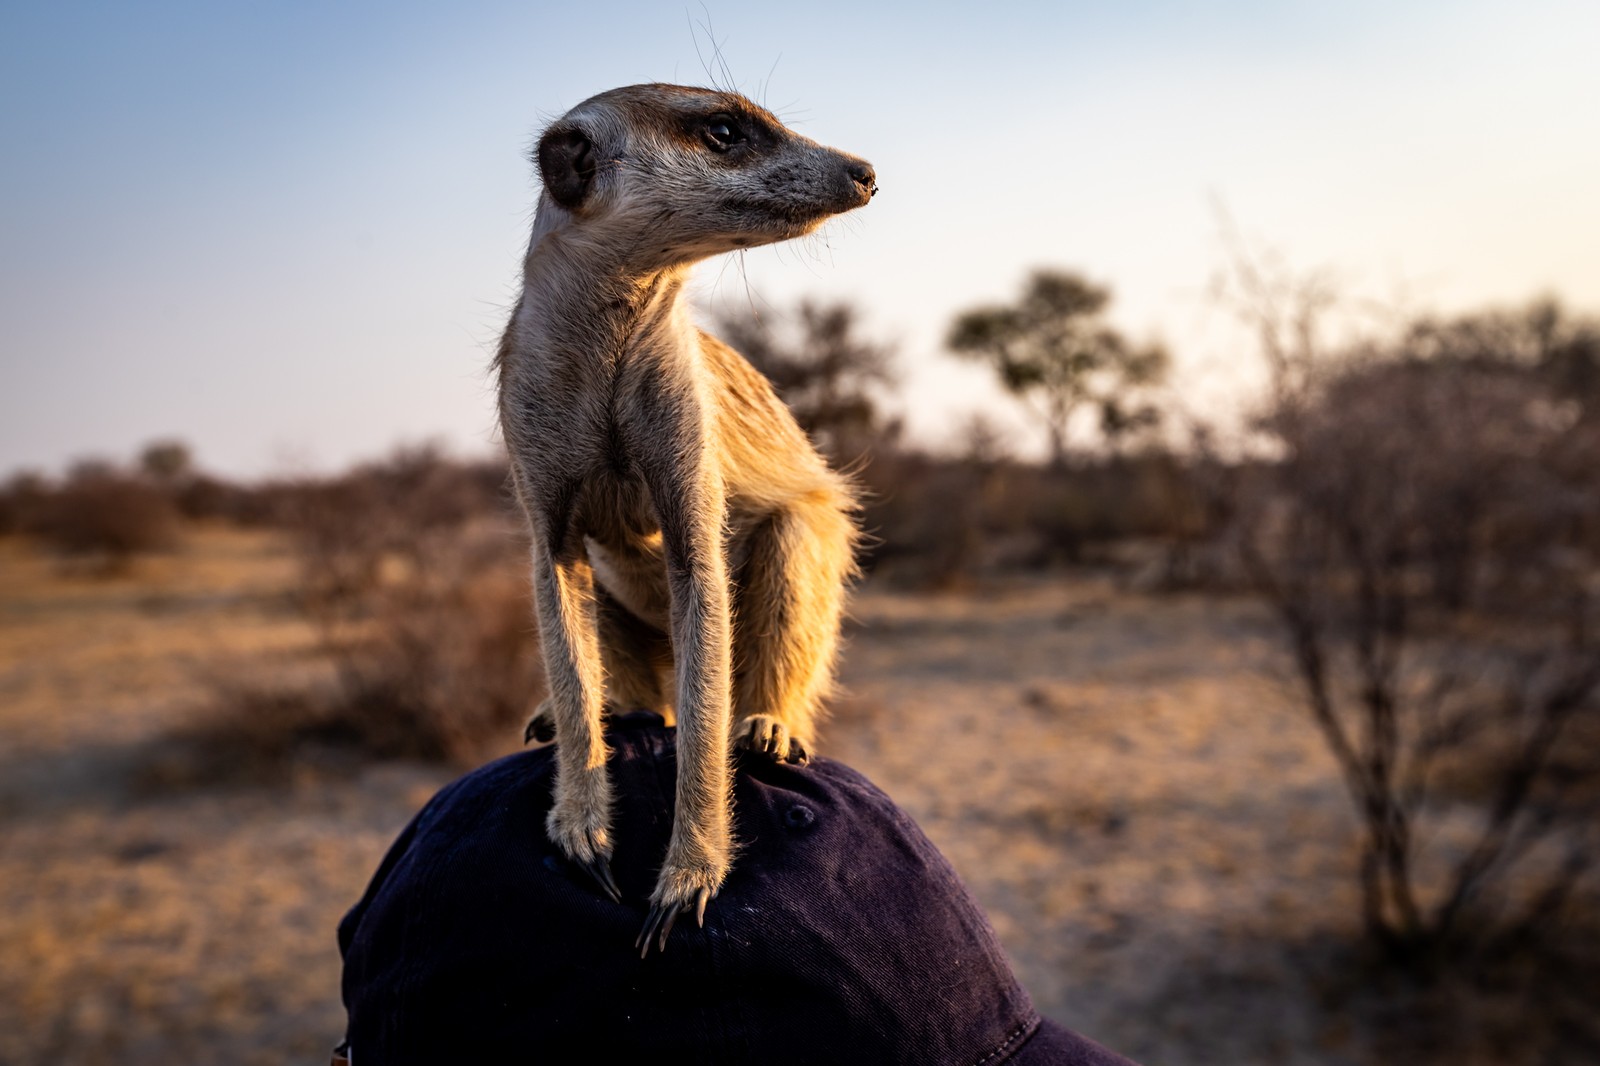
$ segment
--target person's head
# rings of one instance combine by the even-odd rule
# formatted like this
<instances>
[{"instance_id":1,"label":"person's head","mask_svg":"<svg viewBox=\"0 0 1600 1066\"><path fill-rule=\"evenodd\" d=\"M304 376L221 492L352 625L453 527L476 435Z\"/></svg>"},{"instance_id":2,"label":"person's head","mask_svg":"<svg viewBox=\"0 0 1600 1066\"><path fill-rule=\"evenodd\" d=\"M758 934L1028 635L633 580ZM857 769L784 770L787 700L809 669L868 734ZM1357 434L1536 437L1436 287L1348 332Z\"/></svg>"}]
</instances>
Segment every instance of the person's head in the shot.
<instances>
[{"instance_id":1,"label":"person's head","mask_svg":"<svg viewBox=\"0 0 1600 1066\"><path fill-rule=\"evenodd\" d=\"M907 815L860 774L826 759L802 769L753 758L741 762L734 787L740 860L706 914L704 928L680 922L662 951L641 959L634 945L671 825L676 735L652 715L623 717L611 733L619 841L612 867L625 899L616 905L544 838L554 765L549 748L511 756L476 771L441 791L404 831L339 929L351 1062L360 1066L460 1062L662 1062L794 1064L1112 1064L1126 1061L1038 1015L1013 975L990 926L953 870Z\"/></svg>"}]
</instances>

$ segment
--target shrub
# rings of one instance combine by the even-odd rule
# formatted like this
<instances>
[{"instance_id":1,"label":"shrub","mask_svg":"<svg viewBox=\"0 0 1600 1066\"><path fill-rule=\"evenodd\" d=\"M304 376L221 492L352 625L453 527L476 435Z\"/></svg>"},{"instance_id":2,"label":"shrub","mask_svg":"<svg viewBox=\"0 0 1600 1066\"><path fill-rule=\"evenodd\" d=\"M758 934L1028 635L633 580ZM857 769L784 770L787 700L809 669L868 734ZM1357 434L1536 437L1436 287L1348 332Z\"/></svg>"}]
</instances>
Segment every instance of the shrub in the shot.
<instances>
[{"instance_id":1,"label":"shrub","mask_svg":"<svg viewBox=\"0 0 1600 1066\"><path fill-rule=\"evenodd\" d=\"M281 767L309 751L379 758L402 757L467 764L519 735L540 694L542 673L526 569L526 545L500 491L504 468L498 464L457 463L428 448L410 448L337 479L280 485L272 489L301 565L295 604L316 627L320 656L332 665L331 678L310 685L224 681L217 686L216 712L183 737L196 767L234 767L216 772L161 772L165 778L232 776Z\"/></svg>"},{"instance_id":2,"label":"shrub","mask_svg":"<svg viewBox=\"0 0 1600 1066\"><path fill-rule=\"evenodd\" d=\"M1560 915L1597 857L1591 826L1600 787L1600 749L1593 741L1600 712L1600 482L1592 458L1600 441L1595 424L1537 368L1512 358L1422 356L1406 340L1301 368L1296 387L1280 387L1264 424L1281 458L1242 480L1234 512L1251 578L1276 611L1293 656L1304 702L1338 764L1361 821L1359 873L1364 926L1393 958L1424 968L1533 936ZM1465 800L1481 806L1466 838L1440 833L1446 811Z\"/></svg>"},{"instance_id":3,"label":"shrub","mask_svg":"<svg viewBox=\"0 0 1600 1066\"><path fill-rule=\"evenodd\" d=\"M1061 465L1041 466L972 451L959 459L890 449L877 455L862 473L868 492L864 523L875 540L868 548L867 568L908 585L946 586L983 574L1078 564L1106 554L1101 549L1120 541L1142 538L1170 541L1192 536L1201 523L1198 498L1177 459L1161 453L1127 456L1078 457Z\"/></svg>"},{"instance_id":4,"label":"shrub","mask_svg":"<svg viewBox=\"0 0 1600 1066\"><path fill-rule=\"evenodd\" d=\"M333 663L332 678L290 685L231 676L213 679L213 701L205 716L173 737L147 769L146 783L168 786L276 778L292 766L328 762L341 769L352 759L413 759L469 766L520 737L520 729L540 695L542 671L525 578L521 569L496 566L465 573L447 565L438 583L420 593L415 587L379 607L359 633L324 631L321 650Z\"/></svg>"},{"instance_id":5,"label":"shrub","mask_svg":"<svg viewBox=\"0 0 1600 1066\"><path fill-rule=\"evenodd\" d=\"M48 498L48 491L43 476L34 472L19 472L11 477L0 491L0 534L10 534L24 532L37 524L39 515Z\"/></svg>"},{"instance_id":6,"label":"shrub","mask_svg":"<svg viewBox=\"0 0 1600 1066\"><path fill-rule=\"evenodd\" d=\"M61 487L38 498L24 530L65 556L96 558L108 569L120 567L135 555L170 547L177 536L178 514L170 495L153 485L100 464L81 465Z\"/></svg>"}]
</instances>

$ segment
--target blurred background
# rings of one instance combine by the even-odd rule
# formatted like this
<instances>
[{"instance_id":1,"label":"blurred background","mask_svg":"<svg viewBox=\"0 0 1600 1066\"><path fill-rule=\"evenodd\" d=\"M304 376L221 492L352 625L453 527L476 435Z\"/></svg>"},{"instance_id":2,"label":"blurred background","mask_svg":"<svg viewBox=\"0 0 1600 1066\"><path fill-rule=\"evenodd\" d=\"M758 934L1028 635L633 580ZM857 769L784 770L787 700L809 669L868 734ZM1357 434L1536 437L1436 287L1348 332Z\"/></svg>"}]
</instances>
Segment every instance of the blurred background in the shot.
<instances>
[{"instance_id":1,"label":"blurred background","mask_svg":"<svg viewBox=\"0 0 1600 1066\"><path fill-rule=\"evenodd\" d=\"M523 558L494 421L489 358L511 304L537 189L527 153L542 125L599 90L654 79L737 88L807 135L872 160L883 194L808 240L703 264L695 292L703 320L767 373L816 443L868 490L866 547L838 698L820 748L871 775L929 831L985 905L1041 1011L1147 1063L1600 1062L1600 388L1599 7L1420 0L1402 4L847 5L219 4L4 4L0 16L0 830L0 1063L318 1062L343 1032L333 928L413 810L453 775L516 747L542 686Z\"/></svg>"}]
</instances>

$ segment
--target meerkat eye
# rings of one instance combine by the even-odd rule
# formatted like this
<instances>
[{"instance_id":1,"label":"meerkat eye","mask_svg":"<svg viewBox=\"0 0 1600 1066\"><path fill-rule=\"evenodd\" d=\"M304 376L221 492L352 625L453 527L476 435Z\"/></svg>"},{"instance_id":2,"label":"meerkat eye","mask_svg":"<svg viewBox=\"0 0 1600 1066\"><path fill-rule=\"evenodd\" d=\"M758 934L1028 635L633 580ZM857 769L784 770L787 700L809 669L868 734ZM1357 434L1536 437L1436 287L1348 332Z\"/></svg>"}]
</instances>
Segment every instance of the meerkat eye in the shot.
<instances>
[{"instance_id":1,"label":"meerkat eye","mask_svg":"<svg viewBox=\"0 0 1600 1066\"><path fill-rule=\"evenodd\" d=\"M704 129L704 137L709 147L721 153L746 140L745 134L735 120L728 116L718 115L709 119Z\"/></svg>"}]
</instances>

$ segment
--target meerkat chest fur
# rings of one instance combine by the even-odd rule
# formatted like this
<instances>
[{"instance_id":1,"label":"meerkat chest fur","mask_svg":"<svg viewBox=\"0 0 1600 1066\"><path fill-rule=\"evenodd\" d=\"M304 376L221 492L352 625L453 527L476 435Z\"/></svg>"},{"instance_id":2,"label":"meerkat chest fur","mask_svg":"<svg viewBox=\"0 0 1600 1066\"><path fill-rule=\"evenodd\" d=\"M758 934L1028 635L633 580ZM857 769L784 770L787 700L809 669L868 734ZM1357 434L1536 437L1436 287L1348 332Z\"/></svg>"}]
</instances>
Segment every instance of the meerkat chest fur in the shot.
<instances>
[{"instance_id":1,"label":"meerkat chest fur","mask_svg":"<svg viewBox=\"0 0 1600 1066\"><path fill-rule=\"evenodd\" d=\"M678 734L674 826L638 947L662 946L680 914L703 911L732 864L730 751L736 745L780 761L806 762L821 704L831 688L840 621L857 538L853 487L817 454L765 379L734 351L693 325L683 291L690 267L708 256L802 236L837 214L865 205L878 188L871 165L793 133L774 116L738 94L668 85L640 85L604 93L580 104L543 131L536 155L543 186L524 268L523 291L497 355L501 421L518 498L529 520L535 601L550 693L529 724L529 736L557 740L555 788L546 831L561 851L621 903L608 863L613 847L603 719L610 708L654 710L676 719Z\"/></svg>"},{"instance_id":2,"label":"meerkat chest fur","mask_svg":"<svg viewBox=\"0 0 1600 1066\"><path fill-rule=\"evenodd\" d=\"M605 279L584 279L576 284L567 273L530 255L526 291L507 335L515 338L502 371L502 422L515 454L535 455L545 473L584 479L640 478L640 451L660 444L662 432L672 424L698 421L706 404L697 384L704 378L697 333L681 299L682 278L658 277L637 288L603 284Z\"/></svg>"},{"instance_id":3,"label":"meerkat chest fur","mask_svg":"<svg viewBox=\"0 0 1600 1066\"><path fill-rule=\"evenodd\" d=\"M518 339L515 359L504 371L510 394L519 398L502 416L508 441L515 440L513 454L531 457L538 471L525 471L524 482L547 486L566 500L561 516L552 519L565 525L563 539L581 539L598 583L621 605L654 628L670 631L660 519L645 475L652 460L669 450L700 467L702 477L721 478L713 424L715 401L702 386L707 379L699 337L681 298L681 278L666 277L642 288L585 287L577 292L559 290L569 277L540 278L538 262L531 264L527 295L512 324Z\"/></svg>"}]
</instances>

